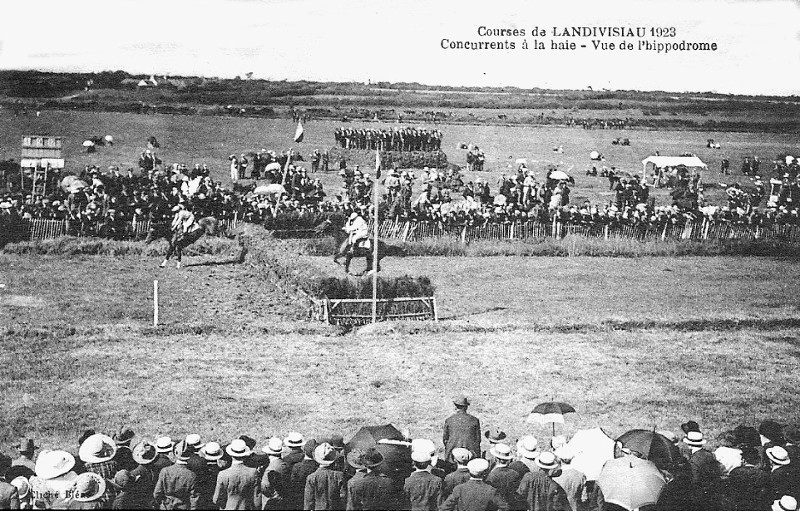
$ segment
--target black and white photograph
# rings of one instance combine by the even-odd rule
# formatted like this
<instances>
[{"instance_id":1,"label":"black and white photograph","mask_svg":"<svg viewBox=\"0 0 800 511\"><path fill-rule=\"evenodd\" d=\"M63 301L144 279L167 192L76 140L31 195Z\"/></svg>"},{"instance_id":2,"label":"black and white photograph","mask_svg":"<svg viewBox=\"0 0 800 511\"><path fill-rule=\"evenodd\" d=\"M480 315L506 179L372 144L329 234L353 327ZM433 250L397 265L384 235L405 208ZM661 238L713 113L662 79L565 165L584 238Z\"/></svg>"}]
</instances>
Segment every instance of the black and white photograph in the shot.
<instances>
[{"instance_id":1,"label":"black and white photograph","mask_svg":"<svg viewBox=\"0 0 800 511\"><path fill-rule=\"evenodd\" d=\"M0 509L144 509L534 511L798 511L800 496L800 2L796 0L565 0L560 2L447 0L43 0L11 1L0 10Z\"/></svg>"}]
</instances>

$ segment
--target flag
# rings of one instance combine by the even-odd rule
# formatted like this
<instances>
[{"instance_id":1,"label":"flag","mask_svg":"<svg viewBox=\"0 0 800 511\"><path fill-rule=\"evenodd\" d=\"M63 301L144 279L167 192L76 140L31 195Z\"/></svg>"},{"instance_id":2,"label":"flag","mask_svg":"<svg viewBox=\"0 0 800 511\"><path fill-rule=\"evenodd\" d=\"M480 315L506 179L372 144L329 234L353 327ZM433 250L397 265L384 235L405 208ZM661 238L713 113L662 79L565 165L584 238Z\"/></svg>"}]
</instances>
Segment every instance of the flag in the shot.
<instances>
[{"instance_id":1,"label":"flag","mask_svg":"<svg viewBox=\"0 0 800 511\"><path fill-rule=\"evenodd\" d=\"M302 141L304 137L304 131L301 123L298 119L298 123L294 137L294 141L297 143L303 142Z\"/></svg>"},{"instance_id":2,"label":"flag","mask_svg":"<svg viewBox=\"0 0 800 511\"><path fill-rule=\"evenodd\" d=\"M380 178L381 176L381 159L380 155L379 150L376 150L376 162L375 166L376 172L376 180Z\"/></svg>"}]
</instances>

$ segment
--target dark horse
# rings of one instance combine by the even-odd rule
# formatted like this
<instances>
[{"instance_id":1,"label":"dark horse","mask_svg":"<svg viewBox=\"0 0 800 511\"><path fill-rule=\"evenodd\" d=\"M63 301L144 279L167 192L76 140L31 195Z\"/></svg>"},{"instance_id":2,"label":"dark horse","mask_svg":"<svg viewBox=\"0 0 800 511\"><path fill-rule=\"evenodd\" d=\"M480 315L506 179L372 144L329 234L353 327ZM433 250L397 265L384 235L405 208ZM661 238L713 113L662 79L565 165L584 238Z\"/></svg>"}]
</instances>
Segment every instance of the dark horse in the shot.
<instances>
[{"instance_id":1,"label":"dark horse","mask_svg":"<svg viewBox=\"0 0 800 511\"><path fill-rule=\"evenodd\" d=\"M336 244L336 252L334 256L334 262L339 264L339 259L345 257L345 271L349 274L349 270L350 264L353 258L364 258L366 262L366 269L364 273L370 273L373 269L373 248L367 249L359 246L350 248L342 252L343 247L348 235L343 231L341 227L335 225L330 219L326 219L314 229L318 235L324 235L329 234L333 236ZM377 271L380 271L380 263L383 258L387 256L397 256L402 255L402 249L393 245L387 244L379 240L378 243L378 258Z\"/></svg>"},{"instance_id":2,"label":"dark horse","mask_svg":"<svg viewBox=\"0 0 800 511\"><path fill-rule=\"evenodd\" d=\"M215 235L220 234L220 230L219 221L213 217L203 217L196 222L201 228L186 234L185 233L169 231L169 226L166 226L166 230L162 229L158 236L168 239L169 245L164 260L160 266L164 267L173 254L177 259L177 267L181 267L182 253L183 249L200 239L204 234L211 235ZM148 235L148 240L150 239L150 235Z\"/></svg>"}]
</instances>

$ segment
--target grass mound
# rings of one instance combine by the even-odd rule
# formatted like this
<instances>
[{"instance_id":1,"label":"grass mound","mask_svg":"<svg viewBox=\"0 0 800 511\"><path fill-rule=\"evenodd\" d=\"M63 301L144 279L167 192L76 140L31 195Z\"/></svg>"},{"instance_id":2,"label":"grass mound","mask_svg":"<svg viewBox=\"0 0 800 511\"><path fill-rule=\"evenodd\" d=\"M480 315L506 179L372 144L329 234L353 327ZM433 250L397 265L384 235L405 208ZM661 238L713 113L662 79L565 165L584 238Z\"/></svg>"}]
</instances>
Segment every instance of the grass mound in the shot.
<instances>
[{"instance_id":1,"label":"grass mound","mask_svg":"<svg viewBox=\"0 0 800 511\"><path fill-rule=\"evenodd\" d=\"M433 296L434 287L429 278L424 276L420 277L413 277L406 275L401 277L388 279L380 277L377 280L377 299L393 299L401 297L422 297ZM344 278L329 277L322 279L319 284L322 294L332 299L366 299L372 297L372 279L366 279L354 281Z\"/></svg>"}]
</instances>

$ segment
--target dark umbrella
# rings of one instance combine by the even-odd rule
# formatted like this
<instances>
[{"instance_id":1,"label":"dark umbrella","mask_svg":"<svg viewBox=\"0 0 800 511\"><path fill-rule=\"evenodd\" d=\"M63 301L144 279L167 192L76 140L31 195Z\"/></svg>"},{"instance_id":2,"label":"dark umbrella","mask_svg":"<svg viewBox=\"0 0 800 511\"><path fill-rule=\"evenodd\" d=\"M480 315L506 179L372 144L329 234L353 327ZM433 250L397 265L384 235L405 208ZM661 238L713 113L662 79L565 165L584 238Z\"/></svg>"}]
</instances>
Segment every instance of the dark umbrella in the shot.
<instances>
[{"instance_id":1,"label":"dark umbrella","mask_svg":"<svg viewBox=\"0 0 800 511\"><path fill-rule=\"evenodd\" d=\"M677 446L667 438L660 434L649 430L635 429L627 432L620 436L617 441L621 443L623 447L639 454L644 458L653 462L661 469L666 469L675 462L680 459L681 455Z\"/></svg>"},{"instance_id":2,"label":"dark umbrella","mask_svg":"<svg viewBox=\"0 0 800 511\"><path fill-rule=\"evenodd\" d=\"M404 441L403 434L392 425L387 424L379 426L362 426L345 445L345 454L349 453L354 449L361 449L365 451L370 448L376 448L385 458L380 470L384 473L389 474L396 472L407 472L411 466L410 449L410 444Z\"/></svg>"},{"instance_id":3,"label":"dark umbrella","mask_svg":"<svg viewBox=\"0 0 800 511\"><path fill-rule=\"evenodd\" d=\"M543 402L545 403L538 404L532 411L527 420L529 422L552 423L553 431L553 436L555 431L555 422L564 424L564 419L563 415L567 413L576 413L575 409L570 405L562 402Z\"/></svg>"}]
</instances>

